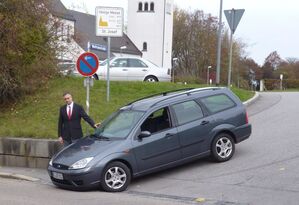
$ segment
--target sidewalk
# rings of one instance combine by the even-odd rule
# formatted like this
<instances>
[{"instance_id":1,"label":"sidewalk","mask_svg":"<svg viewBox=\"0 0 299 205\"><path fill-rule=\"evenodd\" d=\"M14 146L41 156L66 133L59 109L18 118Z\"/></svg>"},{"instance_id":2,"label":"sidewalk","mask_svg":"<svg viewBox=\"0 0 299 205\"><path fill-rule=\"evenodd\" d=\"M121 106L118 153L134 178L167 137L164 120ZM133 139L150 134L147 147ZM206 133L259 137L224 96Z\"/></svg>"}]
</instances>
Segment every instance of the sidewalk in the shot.
<instances>
[{"instance_id":1,"label":"sidewalk","mask_svg":"<svg viewBox=\"0 0 299 205\"><path fill-rule=\"evenodd\" d=\"M18 167L8 167L0 166L0 178L7 178L23 180L34 182L36 182L38 181L42 183L50 183L51 181L49 177L48 173L46 169L41 169Z\"/></svg>"}]
</instances>

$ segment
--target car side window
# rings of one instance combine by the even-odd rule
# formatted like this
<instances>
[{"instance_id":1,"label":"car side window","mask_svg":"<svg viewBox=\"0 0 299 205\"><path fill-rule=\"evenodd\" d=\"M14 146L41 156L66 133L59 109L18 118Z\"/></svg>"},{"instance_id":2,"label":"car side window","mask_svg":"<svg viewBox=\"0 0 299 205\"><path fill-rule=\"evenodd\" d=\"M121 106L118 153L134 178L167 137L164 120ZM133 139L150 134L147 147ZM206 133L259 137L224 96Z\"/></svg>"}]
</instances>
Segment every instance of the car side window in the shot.
<instances>
[{"instance_id":1,"label":"car side window","mask_svg":"<svg viewBox=\"0 0 299 205\"><path fill-rule=\"evenodd\" d=\"M214 113L231 108L235 106L236 105L228 96L224 94L219 94L221 95L215 95L207 97L200 99L201 102L205 105L209 112Z\"/></svg>"},{"instance_id":2,"label":"car side window","mask_svg":"<svg viewBox=\"0 0 299 205\"><path fill-rule=\"evenodd\" d=\"M156 111L149 115L149 117L145 120L141 126L141 131L148 131L152 133L154 133L167 129L171 127L171 123L169 115L169 112L167 108L163 108Z\"/></svg>"},{"instance_id":3,"label":"car side window","mask_svg":"<svg viewBox=\"0 0 299 205\"><path fill-rule=\"evenodd\" d=\"M201 119L204 115L202 110L198 103L192 100L193 101L188 101L181 103L176 104L172 106L172 107L174 111L179 125L180 125L196 120Z\"/></svg>"},{"instance_id":4,"label":"car side window","mask_svg":"<svg viewBox=\"0 0 299 205\"><path fill-rule=\"evenodd\" d=\"M148 67L144 62L138 59L128 59L129 63L129 67Z\"/></svg>"},{"instance_id":5,"label":"car side window","mask_svg":"<svg viewBox=\"0 0 299 205\"><path fill-rule=\"evenodd\" d=\"M111 67L127 67L127 59L117 59L111 63Z\"/></svg>"}]
</instances>

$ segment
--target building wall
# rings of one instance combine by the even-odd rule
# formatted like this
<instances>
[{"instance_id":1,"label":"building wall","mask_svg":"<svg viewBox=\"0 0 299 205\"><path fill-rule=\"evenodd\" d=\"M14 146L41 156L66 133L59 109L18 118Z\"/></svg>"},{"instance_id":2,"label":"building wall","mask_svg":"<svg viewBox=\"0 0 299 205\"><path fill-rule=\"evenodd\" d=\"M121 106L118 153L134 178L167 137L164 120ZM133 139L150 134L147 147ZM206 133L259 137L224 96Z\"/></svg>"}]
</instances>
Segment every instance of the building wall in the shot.
<instances>
[{"instance_id":1,"label":"building wall","mask_svg":"<svg viewBox=\"0 0 299 205\"><path fill-rule=\"evenodd\" d=\"M49 26L49 29L55 29L57 30L53 31L58 38L58 41L57 46L59 47L56 47L57 51L56 56L57 54L57 59L62 62L76 62L76 61L80 55L81 54L85 52L74 39L74 35L75 31L74 30L75 22L70 20L64 19L59 18L54 16L51 16L51 21L48 26ZM54 24L58 25L56 28Z\"/></svg>"},{"instance_id":2,"label":"building wall","mask_svg":"<svg viewBox=\"0 0 299 205\"><path fill-rule=\"evenodd\" d=\"M172 37L173 17L173 0L129 0L128 3L128 36L143 53L143 57L149 60L162 67L171 68ZM141 11L138 10L139 3L142 3L144 10L144 6L147 1L149 9L150 10L150 3L154 3L154 11ZM143 44L145 41L147 44L147 51L143 50Z\"/></svg>"},{"instance_id":3,"label":"building wall","mask_svg":"<svg viewBox=\"0 0 299 205\"><path fill-rule=\"evenodd\" d=\"M80 47L74 39L74 29L75 25L74 24L75 22L69 20L63 19L60 20L61 26L61 27L58 32L58 36L60 36L60 45L64 48L58 55L58 59L62 61L69 61L76 62L78 58L81 54L85 52L83 48Z\"/></svg>"}]
</instances>

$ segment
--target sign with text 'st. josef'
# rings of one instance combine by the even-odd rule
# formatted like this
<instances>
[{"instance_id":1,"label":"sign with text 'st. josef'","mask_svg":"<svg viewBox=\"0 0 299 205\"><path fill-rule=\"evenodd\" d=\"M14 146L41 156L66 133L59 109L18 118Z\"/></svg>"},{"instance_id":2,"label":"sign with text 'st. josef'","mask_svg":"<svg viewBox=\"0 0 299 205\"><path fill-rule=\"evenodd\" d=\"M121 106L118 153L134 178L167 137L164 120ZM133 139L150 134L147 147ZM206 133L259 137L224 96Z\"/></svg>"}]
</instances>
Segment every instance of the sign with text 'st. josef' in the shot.
<instances>
[{"instance_id":1,"label":"sign with text 'st. josef'","mask_svg":"<svg viewBox=\"0 0 299 205\"><path fill-rule=\"evenodd\" d=\"M120 37L123 36L123 23L124 15L123 8L115 7L96 7L96 36L116 37Z\"/></svg>"}]
</instances>

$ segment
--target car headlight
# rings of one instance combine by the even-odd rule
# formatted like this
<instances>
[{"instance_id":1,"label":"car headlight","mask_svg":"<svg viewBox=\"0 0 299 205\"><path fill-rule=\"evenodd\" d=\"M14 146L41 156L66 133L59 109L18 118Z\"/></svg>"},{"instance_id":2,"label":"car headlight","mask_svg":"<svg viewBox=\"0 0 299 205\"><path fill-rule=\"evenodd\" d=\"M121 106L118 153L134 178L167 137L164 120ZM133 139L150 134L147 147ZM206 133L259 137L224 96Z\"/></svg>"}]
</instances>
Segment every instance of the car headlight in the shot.
<instances>
[{"instance_id":1,"label":"car headlight","mask_svg":"<svg viewBox=\"0 0 299 205\"><path fill-rule=\"evenodd\" d=\"M53 166L53 158L51 158L50 162L49 160L49 165L52 166Z\"/></svg>"},{"instance_id":2,"label":"car headlight","mask_svg":"<svg viewBox=\"0 0 299 205\"><path fill-rule=\"evenodd\" d=\"M76 162L72 165L68 168L70 169L82 169L86 167L87 165L94 157L87 157L89 158L85 158L80 160Z\"/></svg>"}]
</instances>

